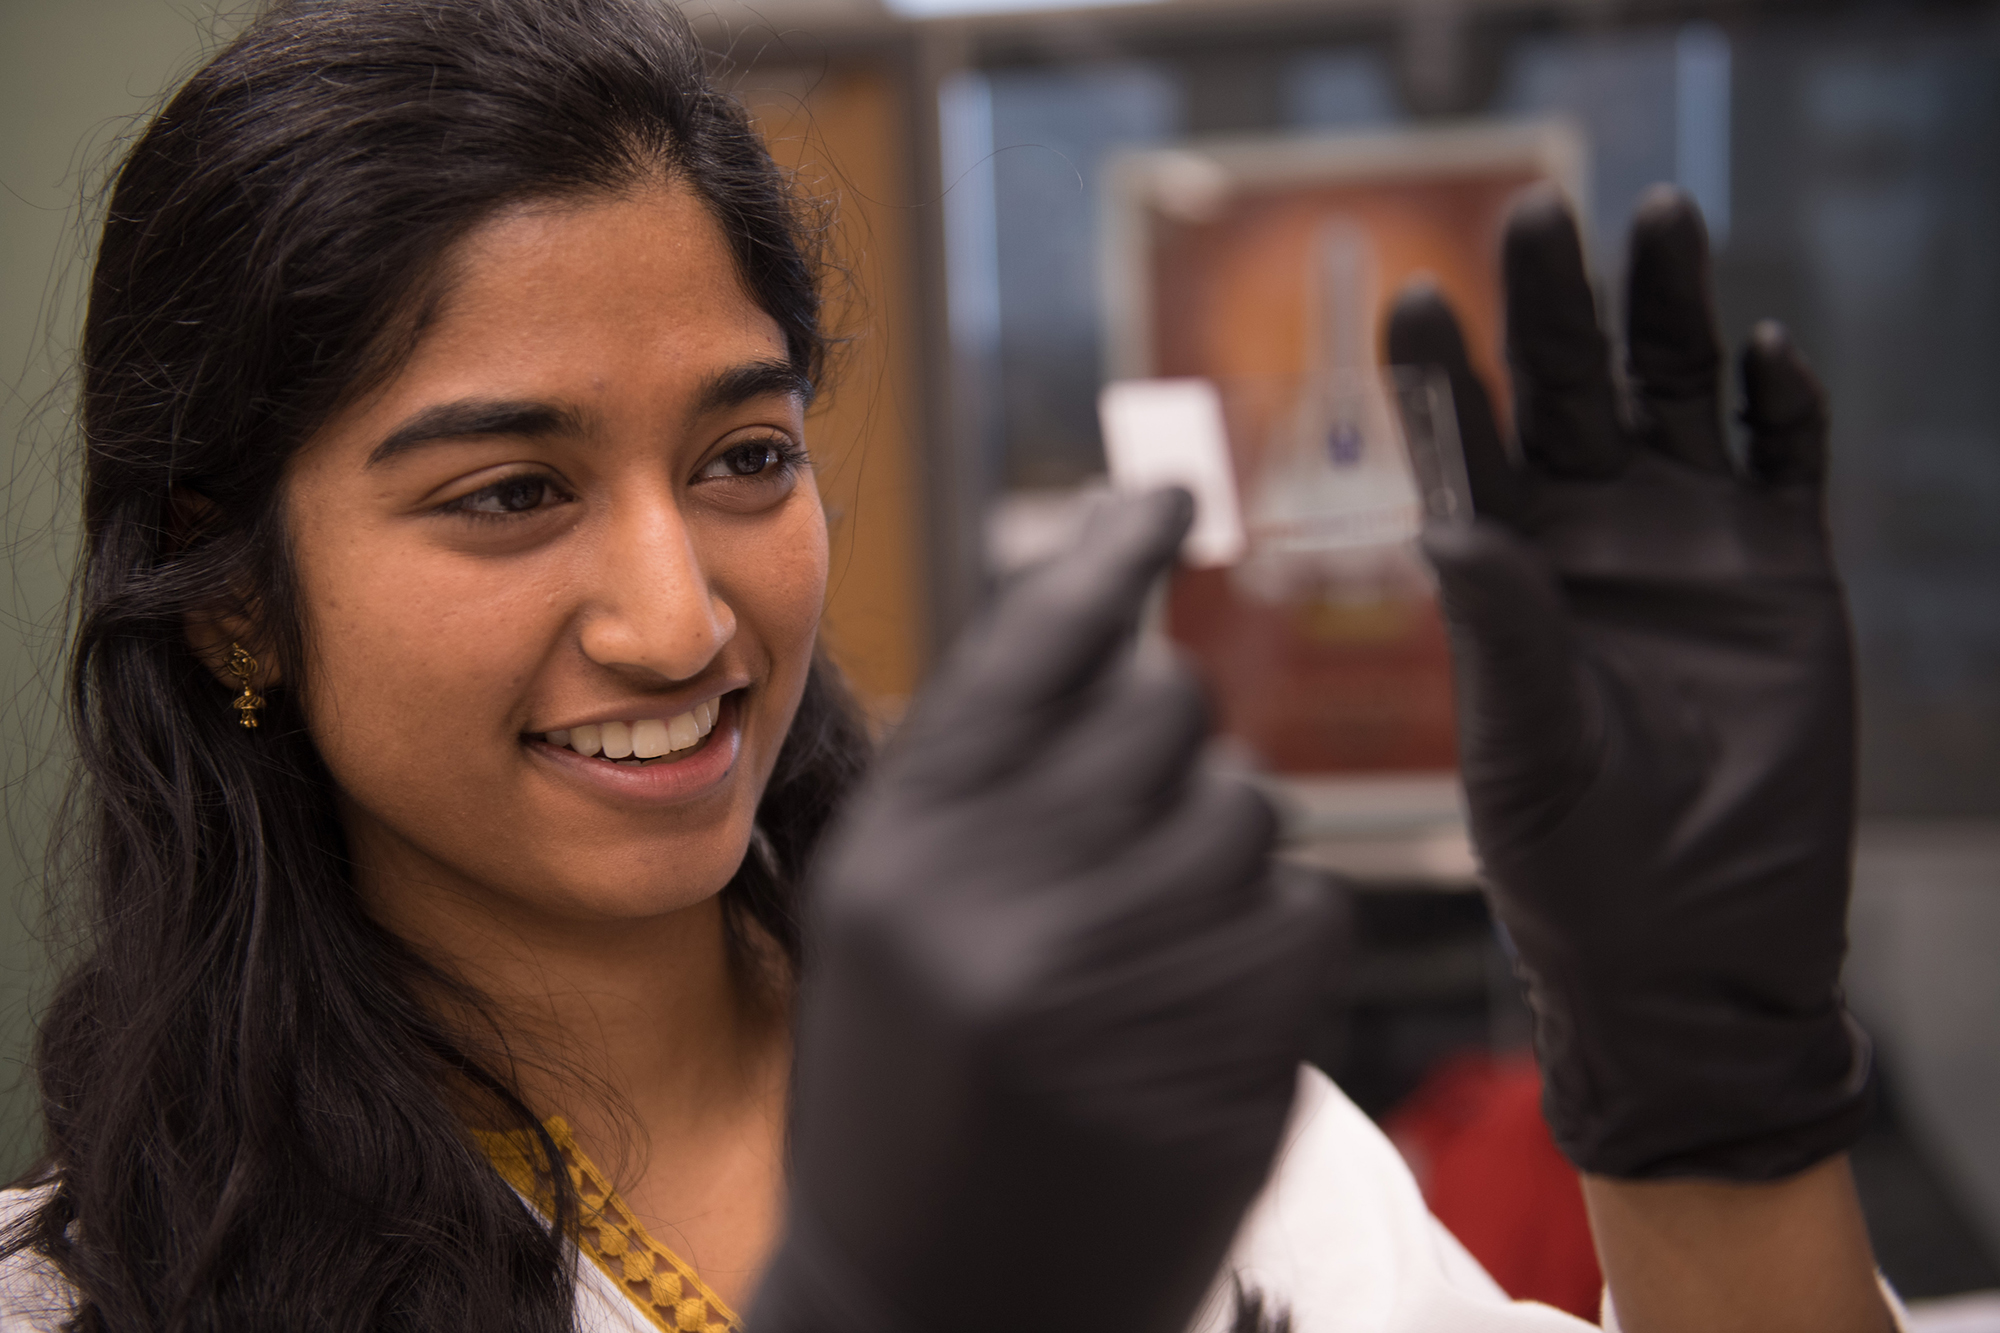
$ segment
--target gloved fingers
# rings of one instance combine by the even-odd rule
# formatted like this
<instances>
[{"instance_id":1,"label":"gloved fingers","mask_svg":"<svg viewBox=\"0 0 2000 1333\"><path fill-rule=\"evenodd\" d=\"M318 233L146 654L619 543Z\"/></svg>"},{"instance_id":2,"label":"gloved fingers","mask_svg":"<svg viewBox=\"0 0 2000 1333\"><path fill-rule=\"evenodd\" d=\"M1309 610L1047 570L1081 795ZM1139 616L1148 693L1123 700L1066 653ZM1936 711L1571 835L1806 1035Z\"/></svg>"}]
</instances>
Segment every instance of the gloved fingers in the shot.
<instances>
[{"instance_id":1,"label":"gloved fingers","mask_svg":"<svg viewBox=\"0 0 2000 1333\"><path fill-rule=\"evenodd\" d=\"M1273 863L1247 893L1238 897L1238 910L1203 932L1186 936L1183 949L1160 952L1161 970L1180 981L1181 994L1192 998L1205 992L1230 990L1253 998L1265 1030L1260 1035L1289 1043L1302 1038L1302 1026L1285 1032L1286 1020L1301 1021L1332 1003L1343 957L1343 919L1338 898L1323 880L1297 869ZM1303 1052L1289 1048L1282 1053L1295 1061Z\"/></svg>"},{"instance_id":2,"label":"gloved fingers","mask_svg":"<svg viewBox=\"0 0 2000 1333\"><path fill-rule=\"evenodd\" d=\"M1198 937L1248 910L1267 873L1277 834L1277 819L1267 800L1247 783L1203 765L1187 778L1181 799L1166 807L1142 835L1129 839L1080 882L1076 891L1077 925L1082 947L1107 959L1149 953L1175 937Z\"/></svg>"},{"instance_id":3,"label":"gloved fingers","mask_svg":"<svg viewBox=\"0 0 2000 1333\"><path fill-rule=\"evenodd\" d=\"M1096 675L1134 630L1150 588L1171 564L1193 519L1193 497L1177 487L1148 493L1107 497L1074 548L1034 571L1009 590L971 637L974 651L954 666L957 689L987 705L1030 708L1069 694Z\"/></svg>"},{"instance_id":4,"label":"gloved fingers","mask_svg":"<svg viewBox=\"0 0 2000 1333\"><path fill-rule=\"evenodd\" d=\"M1098 1027L1131 1034L1107 1052L1097 1071L1125 1099L1152 1102L1142 1123L1161 1138L1210 1139L1215 1125L1238 1119L1277 1084L1281 1110L1314 1021L1333 1003L1342 955L1338 902L1323 883L1304 878L1267 877L1239 899L1239 910L1201 930L1160 937L1148 948L1075 972L1053 1000L1075 1012L1093 1014Z\"/></svg>"},{"instance_id":5,"label":"gloved fingers","mask_svg":"<svg viewBox=\"0 0 2000 1333\"><path fill-rule=\"evenodd\" d=\"M843 910L860 929L875 930L878 912L902 913L914 899L950 911L992 912L966 903L1005 899L1034 900L1040 931L1059 921L1091 920L1091 907L1062 908L1057 900L1091 892L1078 887L1118 873L1156 825L1181 816L1207 731L1206 703L1192 674L1169 654L1129 654L1088 692L1070 716L1008 770L977 782L961 781L950 739L936 734L897 755L900 771L876 777L869 794L853 804L828 852L835 882L816 896L822 915ZM1234 838L1230 820L1216 819L1188 833L1197 839Z\"/></svg>"},{"instance_id":6,"label":"gloved fingers","mask_svg":"<svg viewBox=\"0 0 2000 1333\"><path fill-rule=\"evenodd\" d=\"M1439 578L1441 604L1450 630L1463 764L1468 767L1494 762L1530 775L1544 756L1570 761L1586 727L1586 709L1579 692L1572 629L1556 579L1532 549L1501 527L1483 521L1466 528L1431 527L1425 531L1421 543Z\"/></svg>"},{"instance_id":7,"label":"gloved fingers","mask_svg":"<svg viewBox=\"0 0 2000 1333\"><path fill-rule=\"evenodd\" d=\"M1332 993L1323 974L1340 959L1341 920L1338 900L1322 880L1259 860L1235 878L1212 880L1202 898L1210 910L1196 915L1182 902L1174 912L1157 912L1161 894L1136 895L1127 902L1139 909L1102 917L1078 929L1079 961L1065 970L1063 1003L1080 1003L1079 995L1096 994L1092 1012L1133 1014L1146 1009L1184 1009L1203 994L1245 985L1244 976L1260 977L1279 959L1314 972L1313 993Z\"/></svg>"},{"instance_id":8,"label":"gloved fingers","mask_svg":"<svg viewBox=\"0 0 2000 1333\"><path fill-rule=\"evenodd\" d=\"M1561 477L1600 478L1618 475L1629 451L1619 419L1608 343L1599 325L1576 225L1565 203L1551 186L1531 190L1514 207L1507 223L1503 248L1509 362L1513 373L1518 434L1529 462Z\"/></svg>"},{"instance_id":9,"label":"gloved fingers","mask_svg":"<svg viewBox=\"0 0 2000 1333\"><path fill-rule=\"evenodd\" d=\"M954 648L938 678L918 703L895 745L901 767L921 781L976 784L1023 761L1043 745L1118 658L1133 635L1151 586L1172 562L1193 519L1193 500L1185 490L1173 489L1107 498L1075 548L1019 578Z\"/></svg>"},{"instance_id":10,"label":"gloved fingers","mask_svg":"<svg viewBox=\"0 0 2000 1333\"><path fill-rule=\"evenodd\" d=\"M1435 283L1424 277L1409 281L1399 293L1387 320L1386 341L1389 364L1440 368L1449 380L1463 455L1477 513L1508 523L1520 513L1520 477L1507 456L1486 386L1470 364L1460 324L1449 303Z\"/></svg>"},{"instance_id":11,"label":"gloved fingers","mask_svg":"<svg viewBox=\"0 0 2000 1333\"><path fill-rule=\"evenodd\" d=\"M1019 835L1041 844L1043 853L1058 853L1065 864L1090 864L1147 828L1174 804L1196 765L1210 725L1206 701L1191 671L1167 651L1130 654L1083 710L1076 713L1009 780L1024 825ZM996 793L996 809L1009 800Z\"/></svg>"},{"instance_id":12,"label":"gloved fingers","mask_svg":"<svg viewBox=\"0 0 2000 1333\"><path fill-rule=\"evenodd\" d=\"M1723 432L1720 400L1722 351L1715 329L1707 235L1698 209L1687 195L1670 185L1659 185L1645 193L1632 224L1626 303L1628 357L1641 420L1641 436L1650 446L1691 467L1727 475L1734 471Z\"/></svg>"},{"instance_id":13,"label":"gloved fingers","mask_svg":"<svg viewBox=\"0 0 2000 1333\"><path fill-rule=\"evenodd\" d=\"M1750 431L1749 460L1751 474L1767 484L1822 484L1827 468L1828 411L1825 391L1778 321L1766 320L1755 326L1740 358L1745 407L1742 418Z\"/></svg>"}]
</instances>

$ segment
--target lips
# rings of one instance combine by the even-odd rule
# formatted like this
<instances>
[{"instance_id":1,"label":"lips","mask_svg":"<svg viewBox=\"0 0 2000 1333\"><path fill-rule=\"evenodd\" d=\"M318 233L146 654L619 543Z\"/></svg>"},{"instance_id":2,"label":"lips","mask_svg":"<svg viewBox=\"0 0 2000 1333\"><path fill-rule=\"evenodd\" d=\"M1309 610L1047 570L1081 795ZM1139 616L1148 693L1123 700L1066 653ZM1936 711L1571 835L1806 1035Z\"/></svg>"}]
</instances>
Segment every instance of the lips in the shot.
<instances>
[{"instance_id":1,"label":"lips","mask_svg":"<svg viewBox=\"0 0 2000 1333\"><path fill-rule=\"evenodd\" d=\"M600 722L522 736L528 750L553 775L615 805L671 806L719 792L736 767L743 743L741 691L733 691L680 714ZM664 753L644 757L641 752L665 746ZM692 734L692 740L678 748L672 747Z\"/></svg>"}]
</instances>

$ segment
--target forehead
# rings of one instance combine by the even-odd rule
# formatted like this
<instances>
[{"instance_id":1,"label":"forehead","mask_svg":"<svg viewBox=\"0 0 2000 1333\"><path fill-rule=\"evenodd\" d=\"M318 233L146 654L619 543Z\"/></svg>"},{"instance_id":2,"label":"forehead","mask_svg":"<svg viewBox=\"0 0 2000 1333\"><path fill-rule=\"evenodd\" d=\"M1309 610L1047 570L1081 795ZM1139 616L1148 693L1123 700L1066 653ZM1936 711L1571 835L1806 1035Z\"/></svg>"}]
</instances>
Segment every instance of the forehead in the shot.
<instances>
[{"instance_id":1,"label":"forehead","mask_svg":"<svg viewBox=\"0 0 2000 1333\"><path fill-rule=\"evenodd\" d=\"M405 375L480 364L500 373L539 367L544 374L596 370L596 378L644 365L657 374L679 367L700 375L716 361L785 355L784 334L744 288L725 233L695 195L683 186L662 184L626 195L527 204L507 209L469 233L448 255L442 293L420 333Z\"/></svg>"},{"instance_id":2,"label":"forehead","mask_svg":"<svg viewBox=\"0 0 2000 1333\"><path fill-rule=\"evenodd\" d=\"M542 404L622 436L656 438L700 421L713 404L715 384L749 365L789 362L784 332L743 287L724 232L690 190L664 185L620 196L518 206L496 215L467 235L446 257L439 288L407 355L385 382L334 415L294 459L295 475L359 469L397 428L441 405L471 401Z\"/></svg>"}]
</instances>

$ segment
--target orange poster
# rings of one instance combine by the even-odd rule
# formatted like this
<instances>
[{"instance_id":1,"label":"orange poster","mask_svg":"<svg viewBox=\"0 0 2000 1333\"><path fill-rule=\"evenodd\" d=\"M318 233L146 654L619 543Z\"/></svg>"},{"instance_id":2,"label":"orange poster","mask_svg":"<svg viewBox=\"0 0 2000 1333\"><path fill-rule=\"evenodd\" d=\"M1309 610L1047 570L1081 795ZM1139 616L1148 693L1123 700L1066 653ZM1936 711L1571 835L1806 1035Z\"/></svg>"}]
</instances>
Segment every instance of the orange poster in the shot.
<instances>
[{"instance_id":1,"label":"orange poster","mask_svg":"<svg viewBox=\"0 0 2000 1333\"><path fill-rule=\"evenodd\" d=\"M1405 132L1331 139L1242 141L1131 155L1113 170L1106 244L1112 264L1113 377L1205 377L1220 389L1246 521L1255 530L1258 498L1284 486L1277 455L1299 447L1296 406L1318 376L1376 364L1382 316L1406 279L1429 274L1460 312L1475 363L1505 400L1499 349L1499 234L1509 200L1531 183L1550 179L1577 195L1578 141L1563 125L1540 124ZM1196 659L1216 698L1223 726L1274 771L1293 773L1438 770L1456 767L1446 635L1425 572L1412 551L1377 551L1365 558L1325 562L1278 581L1242 568L1182 571L1169 592L1168 630ZM1344 443L1337 432L1305 443L1339 456Z\"/></svg>"}]
</instances>

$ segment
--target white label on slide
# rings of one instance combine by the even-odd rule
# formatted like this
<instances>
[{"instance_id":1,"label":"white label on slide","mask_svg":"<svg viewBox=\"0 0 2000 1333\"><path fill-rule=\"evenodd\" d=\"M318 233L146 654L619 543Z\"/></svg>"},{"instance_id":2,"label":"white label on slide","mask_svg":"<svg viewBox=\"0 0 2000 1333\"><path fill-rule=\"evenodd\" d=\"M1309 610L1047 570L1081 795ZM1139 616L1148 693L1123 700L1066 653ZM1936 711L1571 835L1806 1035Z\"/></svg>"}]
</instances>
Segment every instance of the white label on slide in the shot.
<instances>
[{"instance_id":1,"label":"white label on slide","mask_svg":"<svg viewBox=\"0 0 2000 1333\"><path fill-rule=\"evenodd\" d=\"M1176 484L1187 488L1196 500L1196 518L1181 554L1191 567L1212 567L1234 563L1243 555L1246 543L1219 395L1211 381L1196 378L1115 381L1105 386L1099 397L1100 420L1111 480L1119 490L1148 490Z\"/></svg>"}]
</instances>

